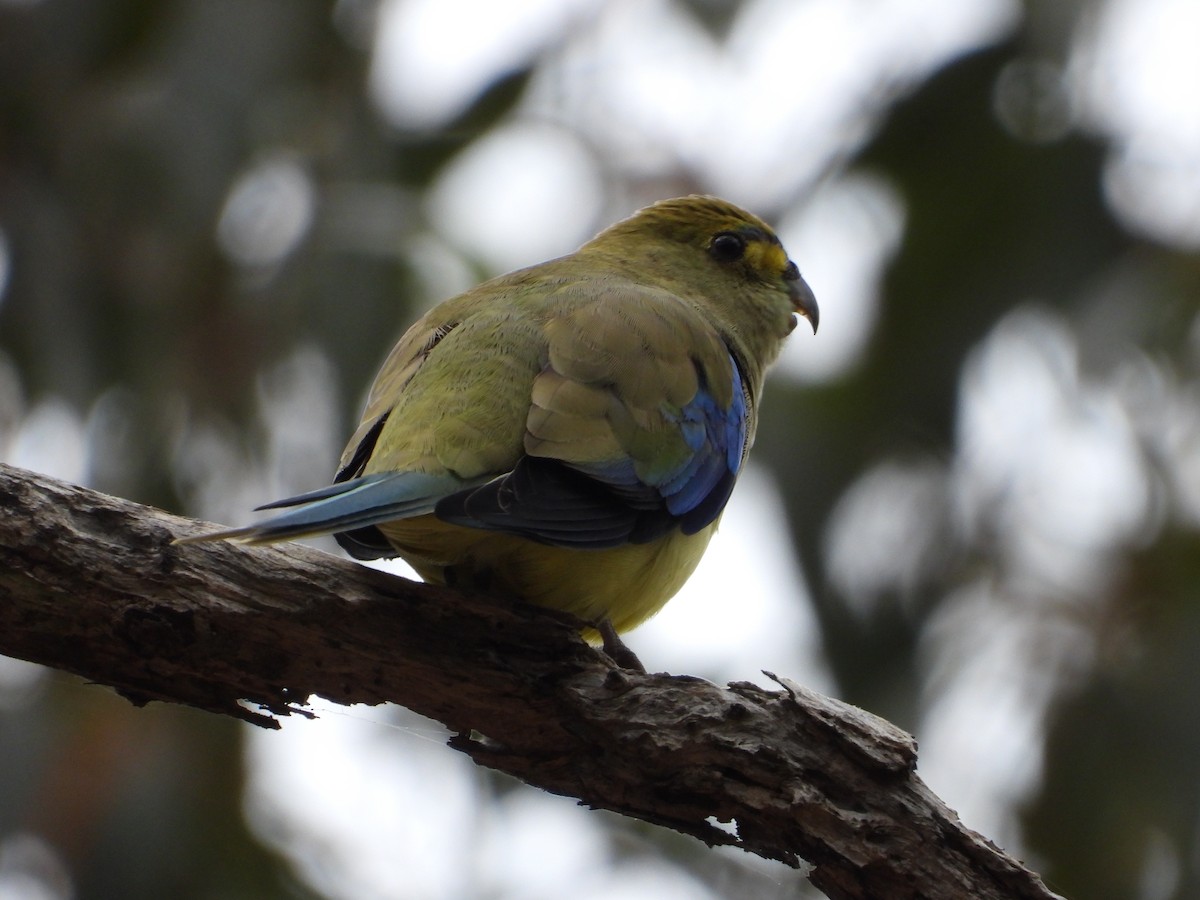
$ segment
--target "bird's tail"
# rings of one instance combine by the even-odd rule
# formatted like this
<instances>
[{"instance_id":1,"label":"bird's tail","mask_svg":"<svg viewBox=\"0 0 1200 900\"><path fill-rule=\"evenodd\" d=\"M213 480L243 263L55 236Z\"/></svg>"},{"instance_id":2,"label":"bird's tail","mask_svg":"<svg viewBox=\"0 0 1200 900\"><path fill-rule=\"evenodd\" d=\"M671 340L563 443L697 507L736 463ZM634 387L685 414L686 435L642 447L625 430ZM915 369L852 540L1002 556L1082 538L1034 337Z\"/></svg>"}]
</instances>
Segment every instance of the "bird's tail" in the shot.
<instances>
[{"instance_id":1,"label":"bird's tail","mask_svg":"<svg viewBox=\"0 0 1200 900\"><path fill-rule=\"evenodd\" d=\"M286 511L253 525L176 538L174 544L195 543L229 539L240 543L259 544L343 532L430 513L440 498L465 487L465 483L449 474L434 475L418 472L386 472L360 477L258 507L262 510L282 509Z\"/></svg>"}]
</instances>

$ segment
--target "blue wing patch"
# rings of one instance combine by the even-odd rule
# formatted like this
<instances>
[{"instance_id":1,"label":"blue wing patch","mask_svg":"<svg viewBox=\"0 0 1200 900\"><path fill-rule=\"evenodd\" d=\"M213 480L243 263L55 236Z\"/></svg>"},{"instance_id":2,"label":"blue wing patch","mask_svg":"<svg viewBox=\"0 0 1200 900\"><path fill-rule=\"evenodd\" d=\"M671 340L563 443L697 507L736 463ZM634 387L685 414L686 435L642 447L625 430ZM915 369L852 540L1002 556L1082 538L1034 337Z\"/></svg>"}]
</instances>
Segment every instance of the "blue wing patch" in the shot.
<instances>
[{"instance_id":1,"label":"blue wing patch","mask_svg":"<svg viewBox=\"0 0 1200 900\"><path fill-rule=\"evenodd\" d=\"M455 493L438 501L434 514L449 523L512 533L554 546L599 548L654 541L678 526L686 534L697 533L717 518L729 498L741 466L746 437L747 417L742 379L735 360L731 356L732 400L728 408L720 407L701 372L697 395L668 419L674 422L691 453L675 468L648 480L638 475L632 458L591 465L574 465L539 457L524 457L512 473L480 486Z\"/></svg>"}]
</instances>

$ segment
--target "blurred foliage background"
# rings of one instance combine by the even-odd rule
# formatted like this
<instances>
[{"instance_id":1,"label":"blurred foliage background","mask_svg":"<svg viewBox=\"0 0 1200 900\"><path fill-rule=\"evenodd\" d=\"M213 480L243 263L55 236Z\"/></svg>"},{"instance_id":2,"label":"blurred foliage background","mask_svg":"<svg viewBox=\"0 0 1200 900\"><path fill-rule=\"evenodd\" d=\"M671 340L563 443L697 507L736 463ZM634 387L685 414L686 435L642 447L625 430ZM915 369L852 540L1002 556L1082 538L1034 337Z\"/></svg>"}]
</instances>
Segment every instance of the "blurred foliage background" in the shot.
<instances>
[{"instance_id":1,"label":"blurred foliage background","mask_svg":"<svg viewBox=\"0 0 1200 900\"><path fill-rule=\"evenodd\" d=\"M814 646L830 690L917 733L923 774L953 807L1073 898L1200 897L1200 225L1199 12L1186 0L538 0L438 3L428 0L0 0L0 458L173 511L241 523L252 505L325 483L374 371L397 334L425 307L490 274L570 250L602 226L657 198L696 191L722 194L772 219L822 302L822 334L793 344L771 382L754 461L772 479L783 516L763 503L758 517L795 552L807 588L781 597L807 617L794 647ZM804 895L803 876L553 799L461 764L429 725L399 711L325 712L340 731L260 734L191 710L131 706L78 680L0 659L0 898L319 897L767 897Z\"/></svg>"}]
</instances>

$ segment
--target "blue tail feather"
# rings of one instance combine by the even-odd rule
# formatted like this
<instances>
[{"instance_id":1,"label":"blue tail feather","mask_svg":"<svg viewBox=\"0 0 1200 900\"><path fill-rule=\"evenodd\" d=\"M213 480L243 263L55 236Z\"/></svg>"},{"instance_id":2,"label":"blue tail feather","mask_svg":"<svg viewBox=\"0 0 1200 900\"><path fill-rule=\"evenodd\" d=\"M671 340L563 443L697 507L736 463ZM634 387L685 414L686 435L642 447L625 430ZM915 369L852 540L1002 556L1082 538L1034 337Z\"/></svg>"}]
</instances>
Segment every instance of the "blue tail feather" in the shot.
<instances>
[{"instance_id":1,"label":"blue tail feather","mask_svg":"<svg viewBox=\"0 0 1200 900\"><path fill-rule=\"evenodd\" d=\"M385 472L359 477L300 495L267 504L259 509L286 509L281 513L251 526L183 540L187 541L231 538L246 543L266 543L294 538L341 532L431 513L439 499L469 485L451 475L433 475L417 472Z\"/></svg>"}]
</instances>

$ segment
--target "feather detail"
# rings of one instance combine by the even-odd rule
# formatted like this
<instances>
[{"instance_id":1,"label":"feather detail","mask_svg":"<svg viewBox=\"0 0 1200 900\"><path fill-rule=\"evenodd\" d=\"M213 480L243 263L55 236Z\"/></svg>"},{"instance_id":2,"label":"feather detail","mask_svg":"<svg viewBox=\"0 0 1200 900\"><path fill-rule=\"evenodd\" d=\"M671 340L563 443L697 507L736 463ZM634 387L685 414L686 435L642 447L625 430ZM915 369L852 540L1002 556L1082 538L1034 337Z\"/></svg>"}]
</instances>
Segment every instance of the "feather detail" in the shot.
<instances>
[{"instance_id":1,"label":"feather detail","mask_svg":"<svg viewBox=\"0 0 1200 900\"><path fill-rule=\"evenodd\" d=\"M230 539L258 543L329 533L359 559L400 554L427 580L470 586L630 628L654 613L687 580L714 531L754 438L764 373L795 326L797 312L817 325L817 303L769 225L717 197L686 197L655 204L602 232L573 254L493 279L433 308L407 331L388 357L371 390L361 422L342 457L334 485L267 505L274 515L256 525L184 540Z\"/></svg>"}]
</instances>

